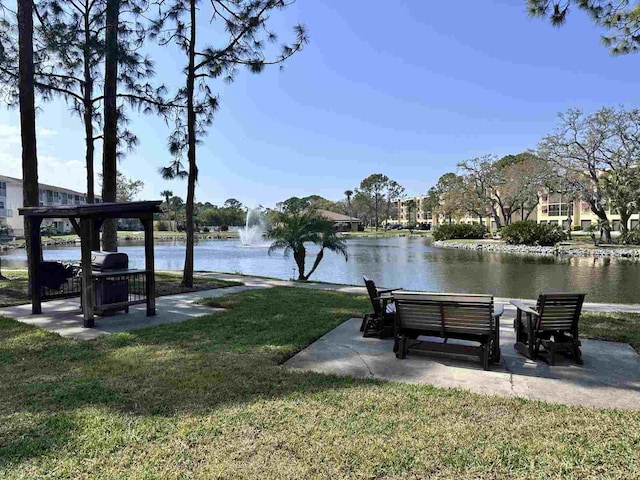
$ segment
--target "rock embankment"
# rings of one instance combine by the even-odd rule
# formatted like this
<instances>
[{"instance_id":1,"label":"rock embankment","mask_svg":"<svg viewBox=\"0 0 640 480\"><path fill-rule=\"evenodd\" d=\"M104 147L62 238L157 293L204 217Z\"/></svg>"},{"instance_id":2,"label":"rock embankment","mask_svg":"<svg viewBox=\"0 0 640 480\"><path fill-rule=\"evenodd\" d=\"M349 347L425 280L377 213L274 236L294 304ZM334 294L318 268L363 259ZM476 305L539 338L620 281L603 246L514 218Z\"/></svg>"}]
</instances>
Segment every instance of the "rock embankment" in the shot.
<instances>
[{"instance_id":1,"label":"rock embankment","mask_svg":"<svg viewBox=\"0 0 640 480\"><path fill-rule=\"evenodd\" d=\"M560 246L542 246L510 245L502 243L466 243L451 241L435 241L432 246L443 248L470 250L498 253L530 254L548 256L569 256L588 257L586 256L601 257L628 258L640 260L640 249L636 248L626 248L622 247L618 248L587 248Z\"/></svg>"}]
</instances>

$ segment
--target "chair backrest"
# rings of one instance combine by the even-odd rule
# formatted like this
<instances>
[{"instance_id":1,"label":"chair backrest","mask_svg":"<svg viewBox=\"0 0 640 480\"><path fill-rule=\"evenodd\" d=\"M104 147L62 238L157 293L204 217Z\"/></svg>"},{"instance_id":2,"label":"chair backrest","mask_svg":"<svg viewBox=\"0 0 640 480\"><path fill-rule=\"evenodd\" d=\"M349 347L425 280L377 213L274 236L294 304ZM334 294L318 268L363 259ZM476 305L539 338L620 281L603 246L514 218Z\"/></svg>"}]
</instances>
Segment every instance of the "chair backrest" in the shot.
<instances>
[{"instance_id":1,"label":"chair backrest","mask_svg":"<svg viewBox=\"0 0 640 480\"><path fill-rule=\"evenodd\" d=\"M537 331L552 330L576 331L584 299L586 294L566 293L546 293L539 296L537 304L537 310L539 314L537 326Z\"/></svg>"},{"instance_id":2,"label":"chair backrest","mask_svg":"<svg viewBox=\"0 0 640 480\"><path fill-rule=\"evenodd\" d=\"M490 334L494 329L493 306L493 297L489 295L446 294L400 291L393 294L396 306L396 328L438 332L443 337L458 333L473 335L481 335Z\"/></svg>"},{"instance_id":3,"label":"chair backrest","mask_svg":"<svg viewBox=\"0 0 640 480\"><path fill-rule=\"evenodd\" d=\"M363 277L364 281L372 306L373 310L376 315L382 315L382 308L380 300L378 298L378 292L374 281L366 277Z\"/></svg>"}]
</instances>

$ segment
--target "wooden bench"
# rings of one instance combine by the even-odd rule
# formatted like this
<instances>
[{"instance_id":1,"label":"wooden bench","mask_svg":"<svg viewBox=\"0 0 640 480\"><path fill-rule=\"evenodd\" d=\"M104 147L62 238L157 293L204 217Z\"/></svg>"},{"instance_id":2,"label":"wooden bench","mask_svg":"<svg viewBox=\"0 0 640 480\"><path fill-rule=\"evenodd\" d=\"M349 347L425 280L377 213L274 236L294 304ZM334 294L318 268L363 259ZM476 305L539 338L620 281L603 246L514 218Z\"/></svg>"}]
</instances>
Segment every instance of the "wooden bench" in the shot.
<instances>
[{"instance_id":1,"label":"wooden bench","mask_svg":"<svg viewBox=\"0 0 640 480\"><path fill-rule=\"evenodd\" d=\"M502 314L502 305L495 307L493 297L489 295L445 294L403 291L393 292L396 307L395 324L395 340L394 349L397 358L404 359L409 351L426 351L478 356L485 370L489 368L490 363L500 361L499 334L499 318ZM447 343L449 339L454 339L478 342L480 346L471 346ZM416 336L426 336L443 338L444 342L418 340Z\"/></svg>"},{"instance_id":2,"label":"wooden bench","mask_svg":"<svg viewBox=\"0 0 640 480\"><path fill-rule=\"evenodd\" d=\"M550 365L554 365L556 353L569 353L578 364L582 364L578 326L585 295L581 293L547 293L539 296L536 307L532 309L519 301L510 301L518 309L514 325L516 332L516 343L513 347L523 355L534 360L539 358L541 346L546 354L546 359Z\"/></svg>"}]
</instances>

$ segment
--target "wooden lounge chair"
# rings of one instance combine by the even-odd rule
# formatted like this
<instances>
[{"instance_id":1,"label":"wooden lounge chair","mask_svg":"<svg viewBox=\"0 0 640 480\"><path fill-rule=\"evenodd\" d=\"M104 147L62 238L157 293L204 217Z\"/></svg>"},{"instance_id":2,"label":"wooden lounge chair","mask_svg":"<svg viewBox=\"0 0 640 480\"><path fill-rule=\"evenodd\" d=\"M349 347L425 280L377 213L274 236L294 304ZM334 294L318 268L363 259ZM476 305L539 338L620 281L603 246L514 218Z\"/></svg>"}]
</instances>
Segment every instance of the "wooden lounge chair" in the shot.
<instances>
[{"instance_id":1,"label":"wooden lounge chair","mask_svg":"<svg viewBox=\"0 0 640 480\"><path fill-rule=\"evenodd\" d=\"M489 368L490 363L500 361L499 334L499 319L503 311L502 305L494 305L493 296L487 295L447 294L400 291L393 294L396 306L394 350L397 358L404 359L409 351L432 351L475 356L479 357L485 370ZM478 342L480 346L471 346L447 343L448 339L468 340ZM445 342L437 342L416 340L418 335L443 338Z\"/></svg>"},{"instance_id":2,"label":"wooden lounge chair","mask_svg":"<svg viewBox=\"0 0 640 480\"><path fill-rule=\"evenodd\" d=\"M402 289L377 289L374 281L366 277L363 277L372 306L373 312L364 315L360 329L364 337L372 337L385 338L393 336L394 320L395 310L390 301L381 299L381 295L397 291Z\"/></svg>"},{"instance_id":3,"label":"wooden lounge chair","mask_svg":"<svg viewBox=\"0 0 640 480\"><path fill-rule=\"evenodd\" d=\"M539 296L536 307L532 309L519 301L509 302L517 308L517 314L514 323L516 334L516 343L514 347L518 352L533 360L539 358L541 346L546 353L546 360L550 365L554 365L556 353L569 353L578 364L582 364L580 345L581 345L578 334L578 323L585 296L585 294L567 293L547 293Z\"/></svg>"}]
</instances>

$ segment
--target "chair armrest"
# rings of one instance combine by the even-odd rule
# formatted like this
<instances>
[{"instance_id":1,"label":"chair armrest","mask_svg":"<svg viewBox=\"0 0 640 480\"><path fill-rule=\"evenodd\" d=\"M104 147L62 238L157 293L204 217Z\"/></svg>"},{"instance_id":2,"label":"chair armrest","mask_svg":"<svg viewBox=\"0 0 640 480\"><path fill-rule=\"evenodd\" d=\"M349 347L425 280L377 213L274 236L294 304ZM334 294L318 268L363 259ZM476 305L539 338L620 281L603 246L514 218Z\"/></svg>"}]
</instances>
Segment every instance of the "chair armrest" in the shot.
<instances>
[{"instance_id":1,"label":"chair armrest","mask_svg":"<svg viewBox=\"0 0 640 480\"><path fill-rule=\"evenodd\" d=\"M523 302L517 300L513 300L509 302L519 310L532 315L538 316L538 312L524 304Z\"/></svg>"},{"instance_id":2,"label":"chair armrest","mask_svg":"<svg viewBox=\"0 0 640 480\"><path fill-rule=\"evenodd\" d=\"M401 288L396 288L392 289L378 289L377 291L378 295L380 295L384 293L388 293L399 290L404 290Z\"/></svg>"},{"instance_id":3,"label":"chair armrest","mask_svg":"<svg viewBox=\"0 0 640 480\"><path fill-rule=\"evenodd\" d=\"M504 312L504 305L502 304L496 304L498 303L494 304L493 315L494 318L499 318Z\"/></svg>"}]
</instances>

